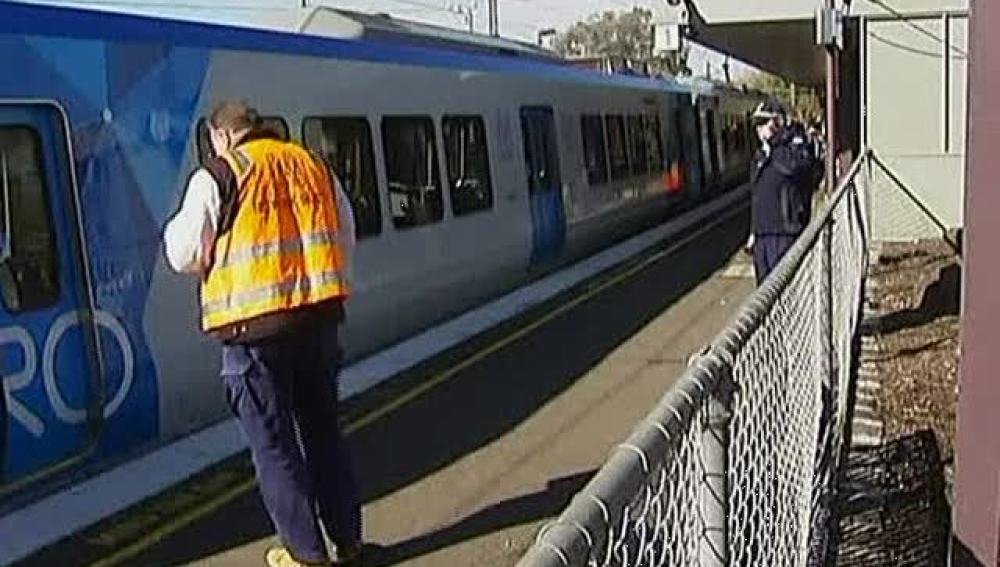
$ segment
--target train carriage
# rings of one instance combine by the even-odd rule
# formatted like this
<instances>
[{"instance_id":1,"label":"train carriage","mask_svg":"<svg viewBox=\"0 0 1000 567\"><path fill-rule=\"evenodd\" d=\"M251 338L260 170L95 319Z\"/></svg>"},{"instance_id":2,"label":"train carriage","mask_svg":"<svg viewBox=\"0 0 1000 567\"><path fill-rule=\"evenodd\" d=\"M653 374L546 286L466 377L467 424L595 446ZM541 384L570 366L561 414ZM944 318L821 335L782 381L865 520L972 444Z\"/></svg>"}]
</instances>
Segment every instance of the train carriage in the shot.
<instances>
[{"instance_id":1,"label":"train carriage","mask_svg":"<svg viewBox=\"0 0 1000 567\"><path fill-rule=\"evenodd\" d=\"M229 97L243 98L258 108L275 134L299 141L328 159L347 189L354 209L358 239L345 340L349 360L368 354L669 217L743 182L751 146L745 121L755 95L659 78L610 75L577 69L529 49L502 48L468 39L468 44L339 38L0 2L0 309L0 346L7 432L0 436L0 508L70 475L105 467L223 419L217 346L198 331L197 281L170 272L162 255L161 228L178 206L189 174L209 153L203 117L215 101Z\"/></svg>"}]
</instances>

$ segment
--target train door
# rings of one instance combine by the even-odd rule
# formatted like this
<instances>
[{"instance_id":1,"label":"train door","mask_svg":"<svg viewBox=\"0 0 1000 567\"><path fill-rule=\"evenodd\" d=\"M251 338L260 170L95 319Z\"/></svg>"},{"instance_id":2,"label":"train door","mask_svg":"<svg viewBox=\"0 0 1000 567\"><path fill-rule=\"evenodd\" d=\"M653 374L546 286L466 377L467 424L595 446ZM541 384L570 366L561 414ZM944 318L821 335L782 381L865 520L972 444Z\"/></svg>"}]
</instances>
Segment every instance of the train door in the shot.
<instances>
[{"instance_id":1,"label":"train door","mask_svg":"<svg viewBox=\"0 0 1000 567\"><path fill-rule=\"evenodd\" d=\"M679 120L680 124L680 142L682 146L682 153L686 166L686 181L685 190L690 200L700 201L704 190L702 161L699 140L700 140L696 107L688 96L678 95Z\"/></svg>"},{"instance_id":2,"label":"train door","mask_svg":"<svg viewBox=\"0 0 1000 567\"><path fill-rule=\"evenodd\" d=\"M544 262L556 257L564 246L566 229L557 141L553 112L550 107L526 107L521 109L521 120L533 231L532 263Z\"/></svg>"},{"instance_id":3,"label":"train door","mask_svg":"<svg viewBox=\"0 0 1000 567\"><path fill-rule=\"evenodd\" d=\"M88 288L82 258L79 224L63 113L48 104L0 104L0 378L5 403L0 407L4 430L0 445L0 495L70 463L83 454L97 438L102 398Z\"/></svg>"},{"instance_id":4,"label":"train door","mask_svg":"<svg viewBox=\"0 0 1000 567\"><path fill-rule=\"evenodd\" d=\"M704 183L708 194L712 194L717 190L718 174L718 158L715 146L714 117L713 106L709 98L700 98L697 107L697 112L699 119L699 136L703 167Z\"/></svg>"}]
</instances>

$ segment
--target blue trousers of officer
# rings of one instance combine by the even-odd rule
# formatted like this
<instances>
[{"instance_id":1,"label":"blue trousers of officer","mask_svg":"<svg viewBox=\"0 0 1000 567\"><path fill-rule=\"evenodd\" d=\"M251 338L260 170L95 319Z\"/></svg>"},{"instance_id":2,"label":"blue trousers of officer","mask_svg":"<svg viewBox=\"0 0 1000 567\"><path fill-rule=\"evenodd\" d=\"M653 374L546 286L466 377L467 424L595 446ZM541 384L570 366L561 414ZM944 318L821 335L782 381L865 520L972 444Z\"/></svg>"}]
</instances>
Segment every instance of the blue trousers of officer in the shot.
<instances>
[{"instance_id":1,"label":"blue trousers of officer","mask_svg":"<svg viewBox=\"0 0 1000 567\"><path fill-rule=\"evenodd\" d=\"M760 285L794 243L797 238L797 235L773 234L755 235L753 246L754 261L757 284Z\"/></svg>"},{"instance_id":2,"label":"blue trousers of officer","mask_svg":"<svg viewBox=\"0 0 1000 567\"><path fill-rule=\"evenodd\" d=\"M224 346L222 375L230 408L237 417L250 447L262 498L281 540L298 561L321 563L329 560L319 520L335 545L353 547L361 542L361 519L356 478L350 456L338 424L337 378L342 354L338 343L337 324L324 322L306 326L256 343Z\"/></svg>"}]
</instances>

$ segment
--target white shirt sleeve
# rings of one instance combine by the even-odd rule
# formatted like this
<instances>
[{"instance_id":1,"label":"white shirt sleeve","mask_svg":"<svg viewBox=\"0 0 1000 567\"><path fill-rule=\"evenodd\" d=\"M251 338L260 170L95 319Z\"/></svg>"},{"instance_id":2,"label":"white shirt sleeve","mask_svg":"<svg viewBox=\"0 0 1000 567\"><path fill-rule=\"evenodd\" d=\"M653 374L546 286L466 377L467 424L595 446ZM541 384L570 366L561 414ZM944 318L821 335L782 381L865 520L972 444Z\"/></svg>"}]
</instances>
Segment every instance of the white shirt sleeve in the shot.
<instances>
[{"instance_id":1,"label":"white shirt sleeve","mask_svg":"<svg viewBox=\"0 0 1000 567\"><path fill-rule=\"evenodd\" d=\"M355 223L352 206L350 200L343 187L336 175L332 175L336 199L336 203L338 214L338 221L342 235L342 241L346 255L346 272L348 283L353 284L354 275L353 264L353 258L356 241Z\"/></svg>"},{"instance_id":2,"label":"white shirt sleeve","mask_svg":"<svg viewBox=\"0 0 1000 567\"><path fill-rule=\"evenodd\" d=\"M214 247L220 211L220 190L214 178L206 169L199 169L190 178L180 210L167 224L164 234L165 253L170 267L175 271L181 273L202 273L210 266L212 253Z\"/></svg>"}]
</instances>

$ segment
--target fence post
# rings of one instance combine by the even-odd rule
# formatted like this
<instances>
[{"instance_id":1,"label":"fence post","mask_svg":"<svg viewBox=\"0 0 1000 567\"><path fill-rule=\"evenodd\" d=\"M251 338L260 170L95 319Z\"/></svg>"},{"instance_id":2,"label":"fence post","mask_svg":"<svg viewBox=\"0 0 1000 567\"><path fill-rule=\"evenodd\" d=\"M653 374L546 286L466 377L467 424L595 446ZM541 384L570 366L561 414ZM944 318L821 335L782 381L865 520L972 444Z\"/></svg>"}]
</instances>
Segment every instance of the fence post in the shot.
<instances>
[{"instance_id":1,"label":"fence post","mask_svg":"<svg viewBox=\"0 0 1000 567\"><path fill-rule=\"evenodd\" d=\"M834 291L833 280L833 233L836 223L841 222L835 211L824 228L823 235L823 281L822 300L823 340L822 348L824 352L823 362L826 366L824 380L828 392L832 394L837 385L835 380L836 366L834 335L833 327L834 323L833 313L834 309L833 300Z\"/></svg>"},{"instance_id":2,"label":"fence post","mask_svg":"<svg viewBox=\"0 0 1000 567\"><path fill-rule=\"evenodd\" d=\"M863 168L864 174L863 181L864 181L861 198L861 202L863 210L864 226L864 230L866 237L865 247L866 259L870 251L868 248L873 235L872 201L875 185L873 165L873 159L874 157L872 149L867 149L864 158L865 160Z\"/></svg>"},{"instance_id":3,"label":"fence post","mask_svg":"<svg viewBox=\"0 0 1000 567\"><path fill-rule=\"evenodd\" d=\"M703 523L703 533L700 546L699 561L700 567L729 567L729 499L730 491L728 469L728 463L733 394L731 372L731 365L726 364L717 388L709 398L709 408L701 438L701 453L704 476L700 492L701 515Z\"/></svg>"},{"instance_id":4,"label":"fence post","mask_svg":"<svg viewBox=\"0 0 1000 567\"><path fill-rule=\"evenodd\" d=\"M835 458L833 449L835 429L842 427L843 408L839 408L835 402L839 397L839 388L844 387L836 381L837 370L835 359L833 304L833 233L836 223L844 221L837 216L836 209L823 227L818 241L820 266L814 280L817 287L815 299L818 305L818 317L817 372L819 376L819 409L813 484L813 508L809 516L810 524L807 533L806 551L810 564L824 564L828 550L830 522L830 499L833 493L832 484L835 478Z\"/></svg>"}]
</instances>

